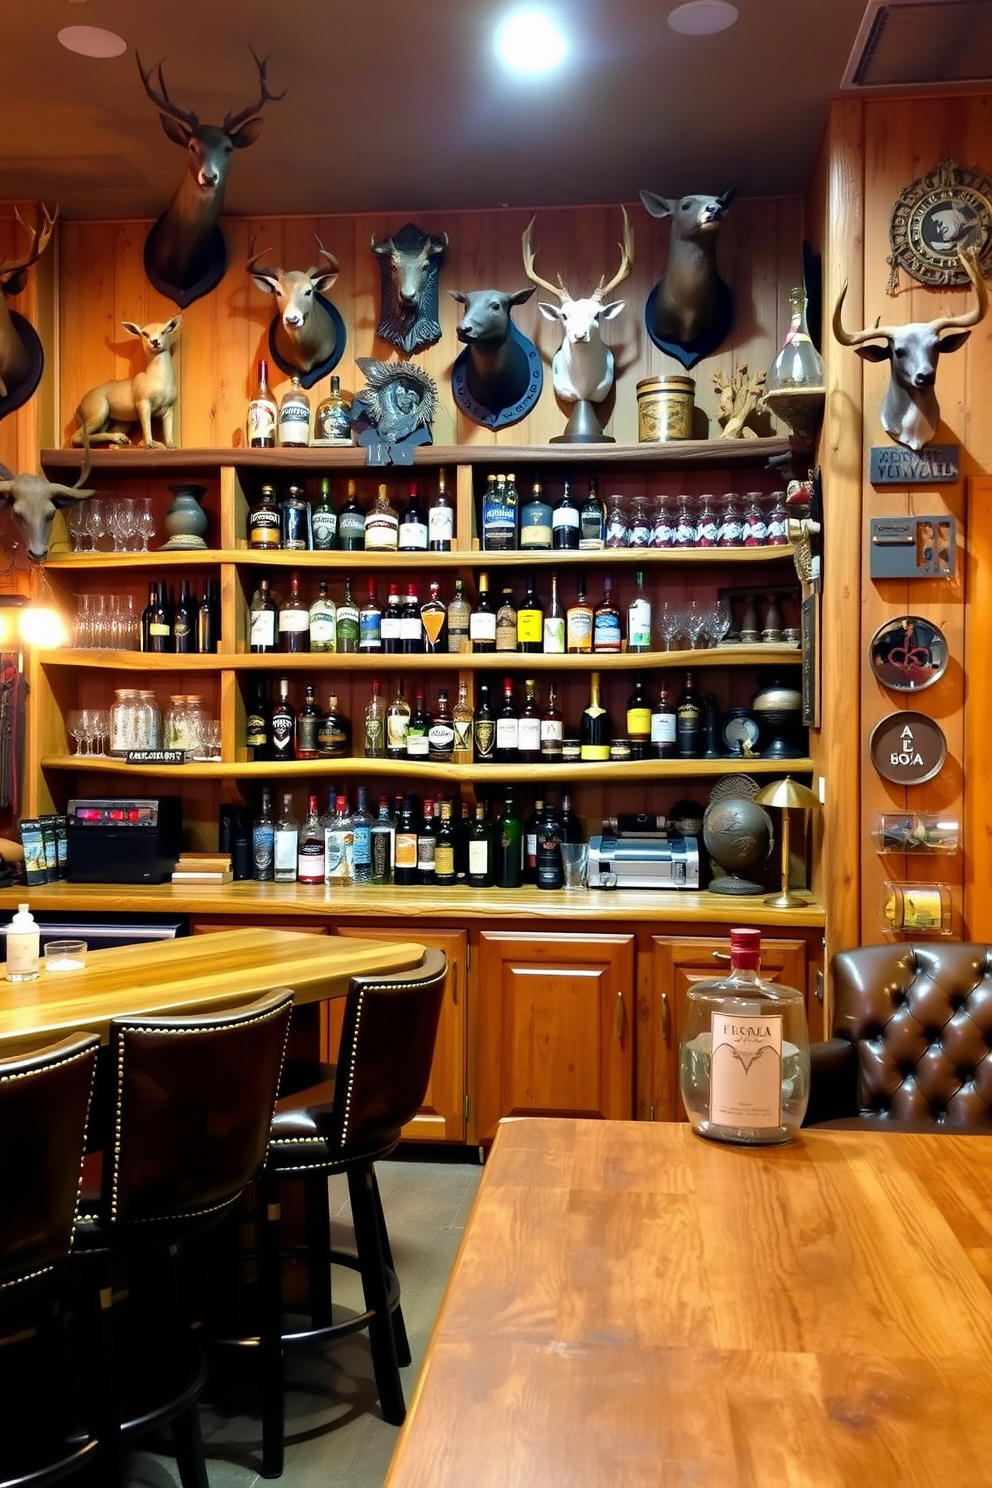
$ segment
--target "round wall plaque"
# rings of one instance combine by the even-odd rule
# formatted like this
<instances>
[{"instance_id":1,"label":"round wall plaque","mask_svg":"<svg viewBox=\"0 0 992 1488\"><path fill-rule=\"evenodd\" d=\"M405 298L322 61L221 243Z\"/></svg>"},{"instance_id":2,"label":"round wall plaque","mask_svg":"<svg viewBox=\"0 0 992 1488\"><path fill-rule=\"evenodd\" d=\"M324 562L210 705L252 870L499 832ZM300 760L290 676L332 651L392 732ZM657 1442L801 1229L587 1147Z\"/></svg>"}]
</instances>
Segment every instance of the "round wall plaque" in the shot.
<instances>
[{"instance_id":1,"label":"round wall plaque","mask_svg":"<svg viewBox=\"0 0 992 1488\"><path fill-rule=\"evenodd\" d=\"M872 670L877 680L890 689L898 691L919 691L933 684L944 672L949 657L946 639L938 626L920 616L904 615L886 622L875 634L870 644L870 659Z\"/></svg>"},{"instance_id":2,"label":"round wall plaque","mask_svg":"<svg viewBox=\"0 0 992 1488\"><path fill-rule=\"evenodd\" d=\"M962 167L948 156L929 172L903 188L894 207L889 225L891 272L886 292L895 292L898 266L902 266L916 281L932 286L964 286L970 280L958 257L960 248L972 249L984 278L992 272L992 181L976 170Z\"/></svg>"},{"instance_id":3,"label":"round wall plaque","mask_svg":"<svg viewBox=\"0 0 992 1488\"><path fill-rule=\"evenodd\" d=\"M939 773L946 756L946 740L940 726L925 714L908 710L886 716L875 725L870 736L869 746L872 763L881 777L901 785L912 785L927 782Z\"/></svg>"}]
</instances>

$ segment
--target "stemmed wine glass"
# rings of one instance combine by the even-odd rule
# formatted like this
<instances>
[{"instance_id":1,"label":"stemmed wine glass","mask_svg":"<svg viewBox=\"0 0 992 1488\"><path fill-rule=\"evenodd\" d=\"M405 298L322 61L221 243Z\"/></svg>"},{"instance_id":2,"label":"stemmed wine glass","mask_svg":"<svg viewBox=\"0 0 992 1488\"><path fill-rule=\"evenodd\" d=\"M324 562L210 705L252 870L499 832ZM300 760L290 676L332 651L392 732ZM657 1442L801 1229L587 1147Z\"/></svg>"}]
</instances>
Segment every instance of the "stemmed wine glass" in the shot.
<instances>
[{"instance_id":1,"label":"stemmed wine glass","mask_svg":"<svg viewBox=\"0 0 992 1488\"><path fill-rule=\"evenodd\" d=\"M683 614L683 628L692 650L698 650L706 628L706 607L697 599L691 599L685 604Z\"/></svg>"},{"instance_id":2,"label":"stemmed wine glass","mask_svg":"<svg viewBox=\"0 0 992 1488\"><path fill-rule=\"evenodd\" d=\"M83 745L84 733L83 710L73 709L67 714L66 725L68 735L75 743L76 747L75 752L82 755L85 751Z\"/></svg>"},{"instance_id":3,"label":"stemmed wine glass","mask_svg":"<svg viewBox=\"0 0 992 1488\"><path fill-rule=\"evenodd\" d=\"M136 533L140 542L140 551L147 552L149 548L149 541L157 532L152 501L150 497L138 498L136 505Z\"/></svg>"},{"instance_id":4,"label":"stemmed wine glass","mask_svg":"<svg viewBox=\"0 0 992 1488\"><path fill-rule=\"evenodd\" d=\"M659 631L664 642L664 649L669 652L673 647L673 641L683 632L683 617L681 604L671 600L664 600L659 608L658 625Z\"/></svg>"},{"instance_id":5,"label":"stemmed wine glass","mask_svg":"<svg viewBox=\"0 0 992 1488\"><path fill-rule=\"evenodd\" d=\"M706 614L706 632L710 646L715 647L720 645L730 629L732 618L730 600L728 596L720 596L709 604Z\"/></svg>"},{"instance_id":6,"label":"stemmed wine glass","mask_svg":"<svg viewBox=\"0 0 992 1488\"><path fill-rule=\"evenodd\" d=\"M86 501L77 501L71 505L65 517L66 528L70 538L73 552L85 551L89 538L87 520Z\"/></svg>"},{"instance_id":7,"label":"stemmed wine glass","mask_svg":"<svg viewBox=\"0 0 992 1488\"><path fill-rule=\"evenodd\" d=\"M90 548L95 551L106 532L106 518L103 500L95 497L90 499L85 503L86 511L86 530L90 540Z\"/></svg>"}]
</instances>

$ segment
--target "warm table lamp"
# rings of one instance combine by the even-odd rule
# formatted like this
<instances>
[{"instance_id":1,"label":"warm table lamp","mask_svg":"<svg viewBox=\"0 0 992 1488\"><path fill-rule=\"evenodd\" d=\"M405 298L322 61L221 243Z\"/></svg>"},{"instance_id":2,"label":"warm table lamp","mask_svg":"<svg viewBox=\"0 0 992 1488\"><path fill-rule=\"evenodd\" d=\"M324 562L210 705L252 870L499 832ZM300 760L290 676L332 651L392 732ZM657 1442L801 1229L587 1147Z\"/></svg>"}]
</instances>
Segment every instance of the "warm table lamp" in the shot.
<instances>
[{"instance_id":1,"label":"warm table lamp","mask_svg":"<svg viewBox=\"0 0 992 1488\"><path fill-rule=\"evenodd\" d=\"M806 907L806 900L789 890L790 843L789 808L811 809L819 804L817 796L806 786L787 776L763 787L753 798L756 803L766 807L774 807L782 809L782 828L781 832L782 848L782 879L781 892L762 901L770 907L780 909Z\"/></svg>"}]
</instances>

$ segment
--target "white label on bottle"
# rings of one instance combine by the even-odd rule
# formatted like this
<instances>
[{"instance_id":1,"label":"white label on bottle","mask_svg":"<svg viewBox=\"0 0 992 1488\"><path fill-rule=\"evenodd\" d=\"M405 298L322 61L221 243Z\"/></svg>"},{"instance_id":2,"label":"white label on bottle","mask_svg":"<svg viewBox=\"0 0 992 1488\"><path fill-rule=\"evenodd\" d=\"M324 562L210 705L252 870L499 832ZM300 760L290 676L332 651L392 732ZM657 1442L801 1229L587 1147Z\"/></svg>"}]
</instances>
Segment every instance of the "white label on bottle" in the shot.
<instances>
[{"instance_id":1,"label":"white label on bottle","mask_svg":"<svg viewBox=\"0 0 992 1488\"><path fill-rule=\"evenodd\" d=\"M251 612L250 639L251 646L273 646L275 641L275 613L269 610Z\"/></svg>"},{"instance_id":2,"label":"white label on bottle","mask_svg":"<svg viewBox=\"0 0 992 1488\"><path fill-rule=\"evenodd\" d=\"M6 938L6 971L8 976L31 977L39 972L39 950L40 934L38 930L20 932L8 931Z\"/></svg>"},{"instance_id":3,"label":"white label on bottle","mask_svg":"<svg viewBox=\"0 0 992 1488\"><path fill-rule=\"evenodd\" d=\"M539 717L521 717L518 724L518 749L522 752L531 752L536 753L540 750L541 734L541 723Z\"/></svg>"},{"instance_id":4,"label":"white label on bottle","mask_svg":"<svg viewBox=\"0 0 992 1488\"><path fill-rule=\"evenodd\" d=\"M279 633L294 633L309 631L309 611L305 608L298 610L279 610Z\"/></svg>"},{"instance_id":5,"label":"white label on bottle","mask_svg":"<svg viewBox=\"0 0 992 1488\"><path fill-rule=\"evenodd\" d=\"M426 550L428 539L427 526L423 523L405 520L400 524L398 532L399 549L405 551L419 551Z\"/></svg>"},{"instance_id":6,"label":"white label on bottle","mask_svg":"<svg viewBox=\"0 0 992 1488\"><path fill-rule=\"evenodd\" d=\"M545 616L543 628L543 650L545 654L565 654L565 622L564 617Z\"/></svg>"},{"instance_id":7,"label":"white label on bottle","mask_svg":"<svg viewBox=\"0 0 992 1488\"><path fill-rule=\"evenodd\" d=\"M519 723L517 718L507 718L499 717L496 723L496 749L518 750L519 746Z\"/></svg>"},{"instance_id":8,"label":"white label on bottle","mask_svg":"<svg viewBox=\"0 0 992 1488\"><path fill-rule=\"evenodd\" d=\"M469 625L469 634L472 642L495 642L496 636L496 619L495 612L489 611L479 611L471 613Z\"/></svg>"},{"instance_id":9,"label":"white label on bottle","mask_svg":"<svg viewBox=\"0 0 992 1488\"><path fill-rule=\"evenodd\" d=\"M628 648L650 650L651 640L651 605L647 599L635 598L630 604L628 610Z\"/></svg>"},{"instance_id":10,"label":"white label on bottle","mask_svg":"<svg viewBox=\"0 0 992 1488\"><path fill-rule=\"evenodd\" d=\"M454 512L452 507L432 507L428 513L429 540L432 544L452 541L454 532Z\"/></svg>"},{"instance_id":11,"label":"white label on bottle","mask_svg":"<svg viewBox=\"0 0 992 1488\"><path fill-rule=\"evenodd\" d=\"M282 829L276 828L274 838L274 870L296 873L298 858L298 829Z\"/></svg>"},{"instance_id":12,"label":"white label on bottle","mask_svg":"<svg viewBox=\"0 0 992 1488\"><path fill-rule=\"evenodd\" d=\"M470 874L474 876L483 876L487 874L489 867L489 845L485 840L469 841L468 854L468 869Z\"/></svg>"},{"instance_id":13,"label":"white label on bottle","mask_svg":"<svg viewBox=\"0 0 992 1488\"><path fill-rule=\"evenodd\" d=\"M320 611L315 613L311 611L309 626L310 641L313 649L318 650L326 650L333 649L336 638L336 615L328 611Z\"/></svg>"},{"instance_id":14,"label":"white label on bottle","mask_svg":"<svg viewBox=\"0 0 992 1488\"><path fill-rule=\"evenodd\" d=\"M674 744L676 740L676 718L674 713L652 713L650 735L652 744Z\"/></svg>"},{"instance_id":15,"label":"white label on bottle","mask_svg":"<svg viewBox=\"0 0 992 1488\"><path fill-rule=\"evenodd\" d=\"M772 1128L781 1125L783 1019L781 1014L763 1014L759 1016L736 1016L713 1012L711 1016L711 1063L710 1120L713 1125L737 1128Z\"/></svg>"},{"instance_id":16,"label":"white label on bottle","mask_svg":"<svg viewBox=\"0 0 992 1488\"><path fill-rule=\"evenodd\" d=\"M366 550L396 550L398 545L398 521L396 515L373 510L365 519L364 533Z\"/></svg>"}]
</instances>

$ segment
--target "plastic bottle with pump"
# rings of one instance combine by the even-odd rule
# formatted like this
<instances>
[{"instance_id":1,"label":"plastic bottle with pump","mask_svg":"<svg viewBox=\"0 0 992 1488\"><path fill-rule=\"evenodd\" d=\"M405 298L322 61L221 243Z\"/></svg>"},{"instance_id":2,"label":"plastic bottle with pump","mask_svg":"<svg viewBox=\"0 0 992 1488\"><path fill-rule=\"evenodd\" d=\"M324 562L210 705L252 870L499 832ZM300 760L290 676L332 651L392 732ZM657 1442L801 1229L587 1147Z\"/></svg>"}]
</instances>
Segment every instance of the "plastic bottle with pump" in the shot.
<instances>
[{"instance_id":1,"label":"plastic bottle with pump","mask_svg":"<svg viewBox=\"0 0 992 1488\"><path fill-rule=\"evenodd\" d=\"M27 903L20 904L6 931L6 980L13 982L21 982L35 979L39 976L40 936L39 927L32 914Z\"/></svg>"}]
</instances>

